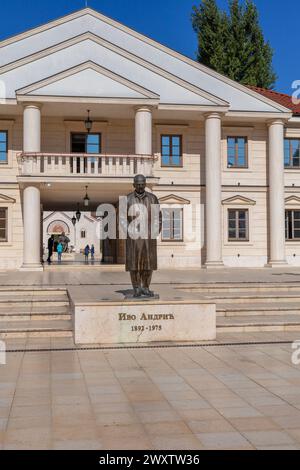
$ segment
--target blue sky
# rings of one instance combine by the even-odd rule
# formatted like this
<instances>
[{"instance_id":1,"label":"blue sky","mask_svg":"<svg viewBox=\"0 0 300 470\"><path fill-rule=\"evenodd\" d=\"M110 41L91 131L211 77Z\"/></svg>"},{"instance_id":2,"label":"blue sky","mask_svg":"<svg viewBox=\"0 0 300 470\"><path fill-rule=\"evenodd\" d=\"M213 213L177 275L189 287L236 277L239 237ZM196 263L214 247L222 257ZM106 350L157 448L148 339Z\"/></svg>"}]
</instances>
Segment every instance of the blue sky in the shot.
<instances>
[{"instance_id":1,"label":"blue sky","mask_svg":"<svg viewBox=\"0 0 300 470\"><path fill-rule=\"evenodd\" d=\"M190 57L195 58L197 47L197 41L191 26L190 17L193 4L199 5L199 0L152 0L148 2L141 0L88 0L89 6L166 45ZM261 21L266 37L270 42L275 52L274 59L274 65L278 78L276 85L276 90L291 94L291 83L295 80L300 80L300 72L299 61L300 53L298 49L300 6L300 0L255 0L260 12ZM2 0L1 5L0 30L0 38L2 39L84 7L86 0ZM227 6L227 0L218 0L218 4L223 8Z\"/></svg>"}]
</instances>

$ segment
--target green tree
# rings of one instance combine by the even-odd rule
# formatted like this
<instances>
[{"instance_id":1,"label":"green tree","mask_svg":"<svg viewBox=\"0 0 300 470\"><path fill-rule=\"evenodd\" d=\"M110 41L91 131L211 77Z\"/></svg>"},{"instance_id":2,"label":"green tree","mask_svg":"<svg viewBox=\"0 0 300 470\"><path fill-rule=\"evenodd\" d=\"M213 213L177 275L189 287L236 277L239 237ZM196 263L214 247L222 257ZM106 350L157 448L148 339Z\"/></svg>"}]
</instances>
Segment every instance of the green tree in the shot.
<instances>
[{"instance_id":1,"label":"green tree","mask_svg":"<svg viewBox=\"0 0 300 470\"><path fill-rule=\"evenodd\" d=\"M227 33L228 29L226 14L218 9L216 2L216 0L202 0L202 1L198 9L196 6L193 7L192 22L193 27L198 37L198 53L197 57L198 61L222 73L225 73L226 60L224 44L224 37Z\"/></svg>"},{"instance_id":2,"label":"green tree","mask_svg":"<svg viewBox=\"0 0 300 470\"><path fill-rule=\"evenodd\" d=\"M229 15L219 9L215 0L202 0L199 8L193 7L192 20L193 27L198 36L198 61L240 83L265 88L272 89L276 80L276 76L272 67L273 51L269 43L265 41L262 29L260 25L257 7L252 0L247 0L241 3L240 0L229 0Z\"/></svg>"}]
</instances>

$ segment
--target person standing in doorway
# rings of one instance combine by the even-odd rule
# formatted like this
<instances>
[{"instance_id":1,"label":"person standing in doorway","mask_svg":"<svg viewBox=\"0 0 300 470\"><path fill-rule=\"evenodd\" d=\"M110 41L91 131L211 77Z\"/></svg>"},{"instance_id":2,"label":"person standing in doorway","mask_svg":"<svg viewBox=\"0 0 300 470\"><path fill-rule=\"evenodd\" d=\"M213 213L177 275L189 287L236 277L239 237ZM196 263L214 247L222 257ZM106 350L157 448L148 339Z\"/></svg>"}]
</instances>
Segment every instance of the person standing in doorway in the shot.
<instances>
[{"instance_id":1,"label":"person standing in doorway","mask_svg":"<svg viewBox=\"0 0 300 470\"><path fill-rule=\"evenodd\" d=\"M47 261L49 265L50 265L52 261L51 259L53 254L54 242L54 235L50 235L52 236L48 239L48 257Z\"/></svg>"},{"instance_id":2,"label":"person standing in doorway","mask_svg":"<svg viewBox=\"0 0 300 470\"><path fill-rule=\"evenodd\" d=\"M90 249L89 245L87 245L84 250L85 258L85 263L89 264L88 263L89 259Z\"/></svg>"},{"instance_id":3,"label":"person standing in doorway","mask_svg":"<svg viewBox=\"0 0 300 470\"><path fill-rule=\"evenodd\" d=\"M58 259L58 263L61 264L62 258L62 253L64 248L62 244L63 243L59 243L57 246Z\"/></svg>"}]
</instances>

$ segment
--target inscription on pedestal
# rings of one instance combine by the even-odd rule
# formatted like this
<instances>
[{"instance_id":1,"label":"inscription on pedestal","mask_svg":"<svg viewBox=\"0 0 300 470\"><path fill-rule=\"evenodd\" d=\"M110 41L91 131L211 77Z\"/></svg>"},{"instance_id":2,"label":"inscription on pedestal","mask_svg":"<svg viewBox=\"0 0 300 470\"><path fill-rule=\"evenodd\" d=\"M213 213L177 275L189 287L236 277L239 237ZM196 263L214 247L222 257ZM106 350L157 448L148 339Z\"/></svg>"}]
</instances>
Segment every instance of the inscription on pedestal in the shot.
<instances>
[{"instance_id":1,"label":"inscription on pedestal","mask_svg":"<svg viewBox=\"0 0 300 470\"><path fill-rule=\"evenodd\" d=\"M188 303L162 303L158 301L142 306L138 303L107 305L102 304L87 306L75 306L75 344L91 344L146 343L150 342L215 340L216 336L216 309L214 304Z\"/></svg>"},{"instance_id":2,"label":"inscription on pedestal","mask_svg":"<svg viewBox=\"0 0 300 470\"><path fill-rule=\"evenodd\" d=\"M132 322L135 324L131 325L131 332L139 332L141 333L145 331L153 332L158 331L162 331L164 326L164 322L172 320L175 320L175 316L172 314L149 314L143 313L138 316L136 315L132 315L124 313L119 313L119 321L124 322ZM149 324L150 321L153 324Z\"/></svg>"}]
</instances>

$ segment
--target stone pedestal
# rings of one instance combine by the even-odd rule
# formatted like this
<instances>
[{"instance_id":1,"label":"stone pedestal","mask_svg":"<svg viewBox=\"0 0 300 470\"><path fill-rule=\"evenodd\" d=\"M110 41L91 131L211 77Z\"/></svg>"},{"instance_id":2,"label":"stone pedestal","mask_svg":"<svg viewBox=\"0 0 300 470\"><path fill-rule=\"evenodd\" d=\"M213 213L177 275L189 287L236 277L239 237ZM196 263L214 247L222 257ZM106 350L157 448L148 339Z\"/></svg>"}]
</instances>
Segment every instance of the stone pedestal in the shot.
<instances>
[{"instance_id":1,"label":"stone pedestal","mask_svg":"<svg viewBox=\"0 0 300 470\"><path fill-rule=\"evenodd\" d=\"M109 344L132 343L171 342L191 342L216 339L216 304L207 304L200 301L168 302L154 300L143 303L123 301L90 303L73 303L74 335L76 344Z\"/></svg>"}]
</instances>

